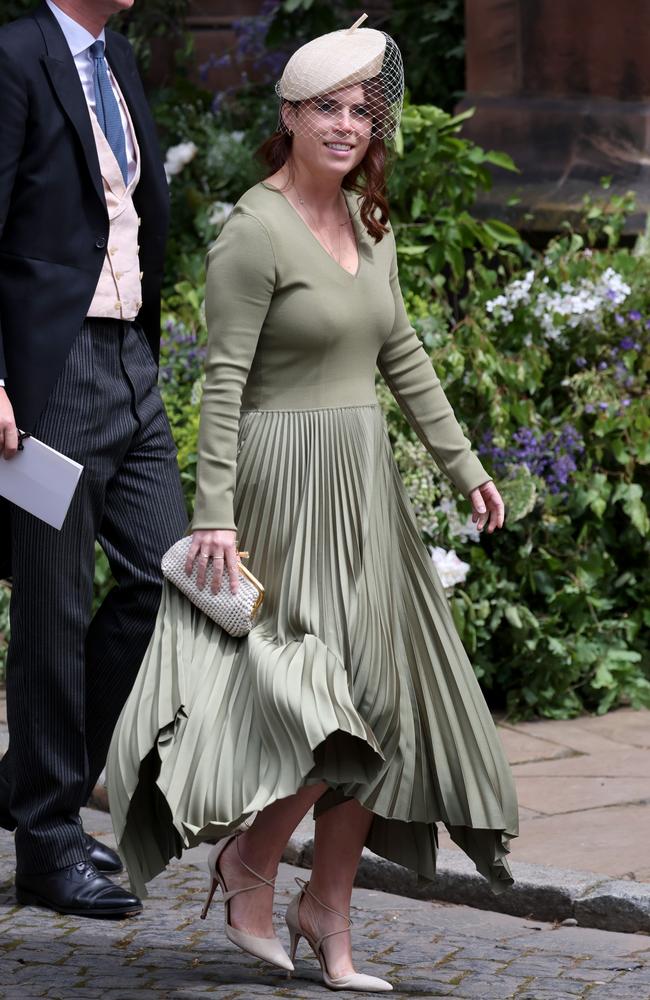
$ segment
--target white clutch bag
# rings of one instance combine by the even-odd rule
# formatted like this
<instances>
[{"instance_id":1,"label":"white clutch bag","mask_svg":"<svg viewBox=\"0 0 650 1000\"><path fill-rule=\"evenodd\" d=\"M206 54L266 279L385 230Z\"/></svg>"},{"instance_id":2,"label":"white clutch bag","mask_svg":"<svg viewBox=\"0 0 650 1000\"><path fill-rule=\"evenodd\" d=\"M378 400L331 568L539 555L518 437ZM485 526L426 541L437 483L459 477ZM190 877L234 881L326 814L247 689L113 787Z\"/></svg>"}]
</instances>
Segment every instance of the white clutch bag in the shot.
<instances>
[{"instance_id":1,"label":"white clutch bag","mask_svg":"<svg viewBox=\"0 0 650 1000\"><path fill-rule=\"evenodd\" d=\"M187 536L175 543L164 555L161 564L163 575L172 583L201 611L232 636L239 637L247 635L253 627L255 618L264 597L264 589L261 583L240 563L238 567L240 576L239 587L234 595L231 590L228 570L224 567L220 590L215 594L211 590L213 568L211 559L207 566L206 579L203 589L199 589L197 584L198 562L195 561L192 575L188 576L185 570L185 565L192 538Z\"/></svg>"}]
</instances>

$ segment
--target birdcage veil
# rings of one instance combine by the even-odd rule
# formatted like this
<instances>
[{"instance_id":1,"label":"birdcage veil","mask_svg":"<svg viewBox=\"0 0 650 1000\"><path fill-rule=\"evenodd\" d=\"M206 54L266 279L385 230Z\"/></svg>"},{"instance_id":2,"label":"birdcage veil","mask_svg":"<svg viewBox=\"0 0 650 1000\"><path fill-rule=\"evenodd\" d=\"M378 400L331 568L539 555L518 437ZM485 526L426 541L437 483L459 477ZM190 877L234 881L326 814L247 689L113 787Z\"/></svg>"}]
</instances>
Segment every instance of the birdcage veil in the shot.
<instances>
[{"instance_id":1,"label":"birdcage veil","mask_svg":"<svg viewBox=\"0 0 650 1000\"><path fill-rule=\"evenodd\" d=\"M293 54L275 88L281 102L278 130L320 137L332 129L344 113L337 96L338 92L358 84L363 88L363 101L349 107L349 119L353 127L382 139L392 139L400 125L404 88L403 66L399 48L391 37L381 30L358 27L367 15L363 15L351 28L328 33L305 44ZM285 101L295 107L297 113L287 118Z\"/></svg>"}]
</instances>

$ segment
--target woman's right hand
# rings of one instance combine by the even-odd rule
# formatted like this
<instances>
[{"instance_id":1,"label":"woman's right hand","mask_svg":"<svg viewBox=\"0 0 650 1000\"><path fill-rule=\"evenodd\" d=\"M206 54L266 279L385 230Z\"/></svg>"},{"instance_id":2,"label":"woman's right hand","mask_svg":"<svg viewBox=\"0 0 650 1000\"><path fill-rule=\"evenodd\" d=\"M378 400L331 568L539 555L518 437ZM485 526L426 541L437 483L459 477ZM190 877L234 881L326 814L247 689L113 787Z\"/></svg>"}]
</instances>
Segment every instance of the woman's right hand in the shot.
<instances>
[{"instance_id":1,"label":"woman's right hand","mask_svg":"<svg viewBox=\"0 0 650 1000\"><path fill-rule=\"evenodd\" d=\"M230 581L231 593L236 593L239 583L238 558L236 542L236 531L216 529L214 530L194 530L185 566L186 573L191 576L193 572L195 562L198 562L197 583L200 590L205 586L207 568L211 558L213 564L212 583L212 593L216 594L220 590L224 565L227 567Z\"/></svg>"}]
</instances>

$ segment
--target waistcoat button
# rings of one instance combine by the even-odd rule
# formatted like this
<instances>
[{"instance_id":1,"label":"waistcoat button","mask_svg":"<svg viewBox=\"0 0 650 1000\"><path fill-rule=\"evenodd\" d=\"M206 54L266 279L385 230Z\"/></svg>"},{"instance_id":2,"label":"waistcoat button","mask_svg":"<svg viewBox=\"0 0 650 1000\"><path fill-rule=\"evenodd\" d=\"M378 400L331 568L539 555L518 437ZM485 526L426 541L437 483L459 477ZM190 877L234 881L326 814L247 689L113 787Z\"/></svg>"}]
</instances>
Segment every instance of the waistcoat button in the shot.
<instances>
[{"instance_id":1,"label":"waistcoat button","mask_svg":"<svg viewBox=\"0 0 650 1000\"><path fill-rule=\"evenodd\" d=\"M101 249L105 248L106 246L106 238L102 237L98 237L96 240L95 244L96 248Z\"/></svg>"}]
</instances>

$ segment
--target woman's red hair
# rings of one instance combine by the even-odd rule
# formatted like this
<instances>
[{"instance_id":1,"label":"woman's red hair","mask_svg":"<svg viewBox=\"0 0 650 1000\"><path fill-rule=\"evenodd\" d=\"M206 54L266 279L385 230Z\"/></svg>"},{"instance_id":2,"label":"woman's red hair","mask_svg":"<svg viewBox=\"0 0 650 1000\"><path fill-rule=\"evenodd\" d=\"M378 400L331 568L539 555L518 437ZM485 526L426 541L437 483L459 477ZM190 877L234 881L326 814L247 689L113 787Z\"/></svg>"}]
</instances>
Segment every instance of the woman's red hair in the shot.
<instances>
[{"instance_id":1,"label":"woman's red hair","mask_svg":"<svg viewBox=\"0 0 650 1000\"><path fill-rule=\"evenodd\" d=\"M342 183L343 188L354 192L360 195L360 214L363 225L375 242L379 242L388 231L389 206L387 198L385 172L386 160L386 147L383 139L372 137L365 155L358 165L345 176ZM269 176L285 165L291 156L293 137L286 132L278 130L263 143L257 151L256 155L269 169Z\"/></svg>"}]
</instances>

